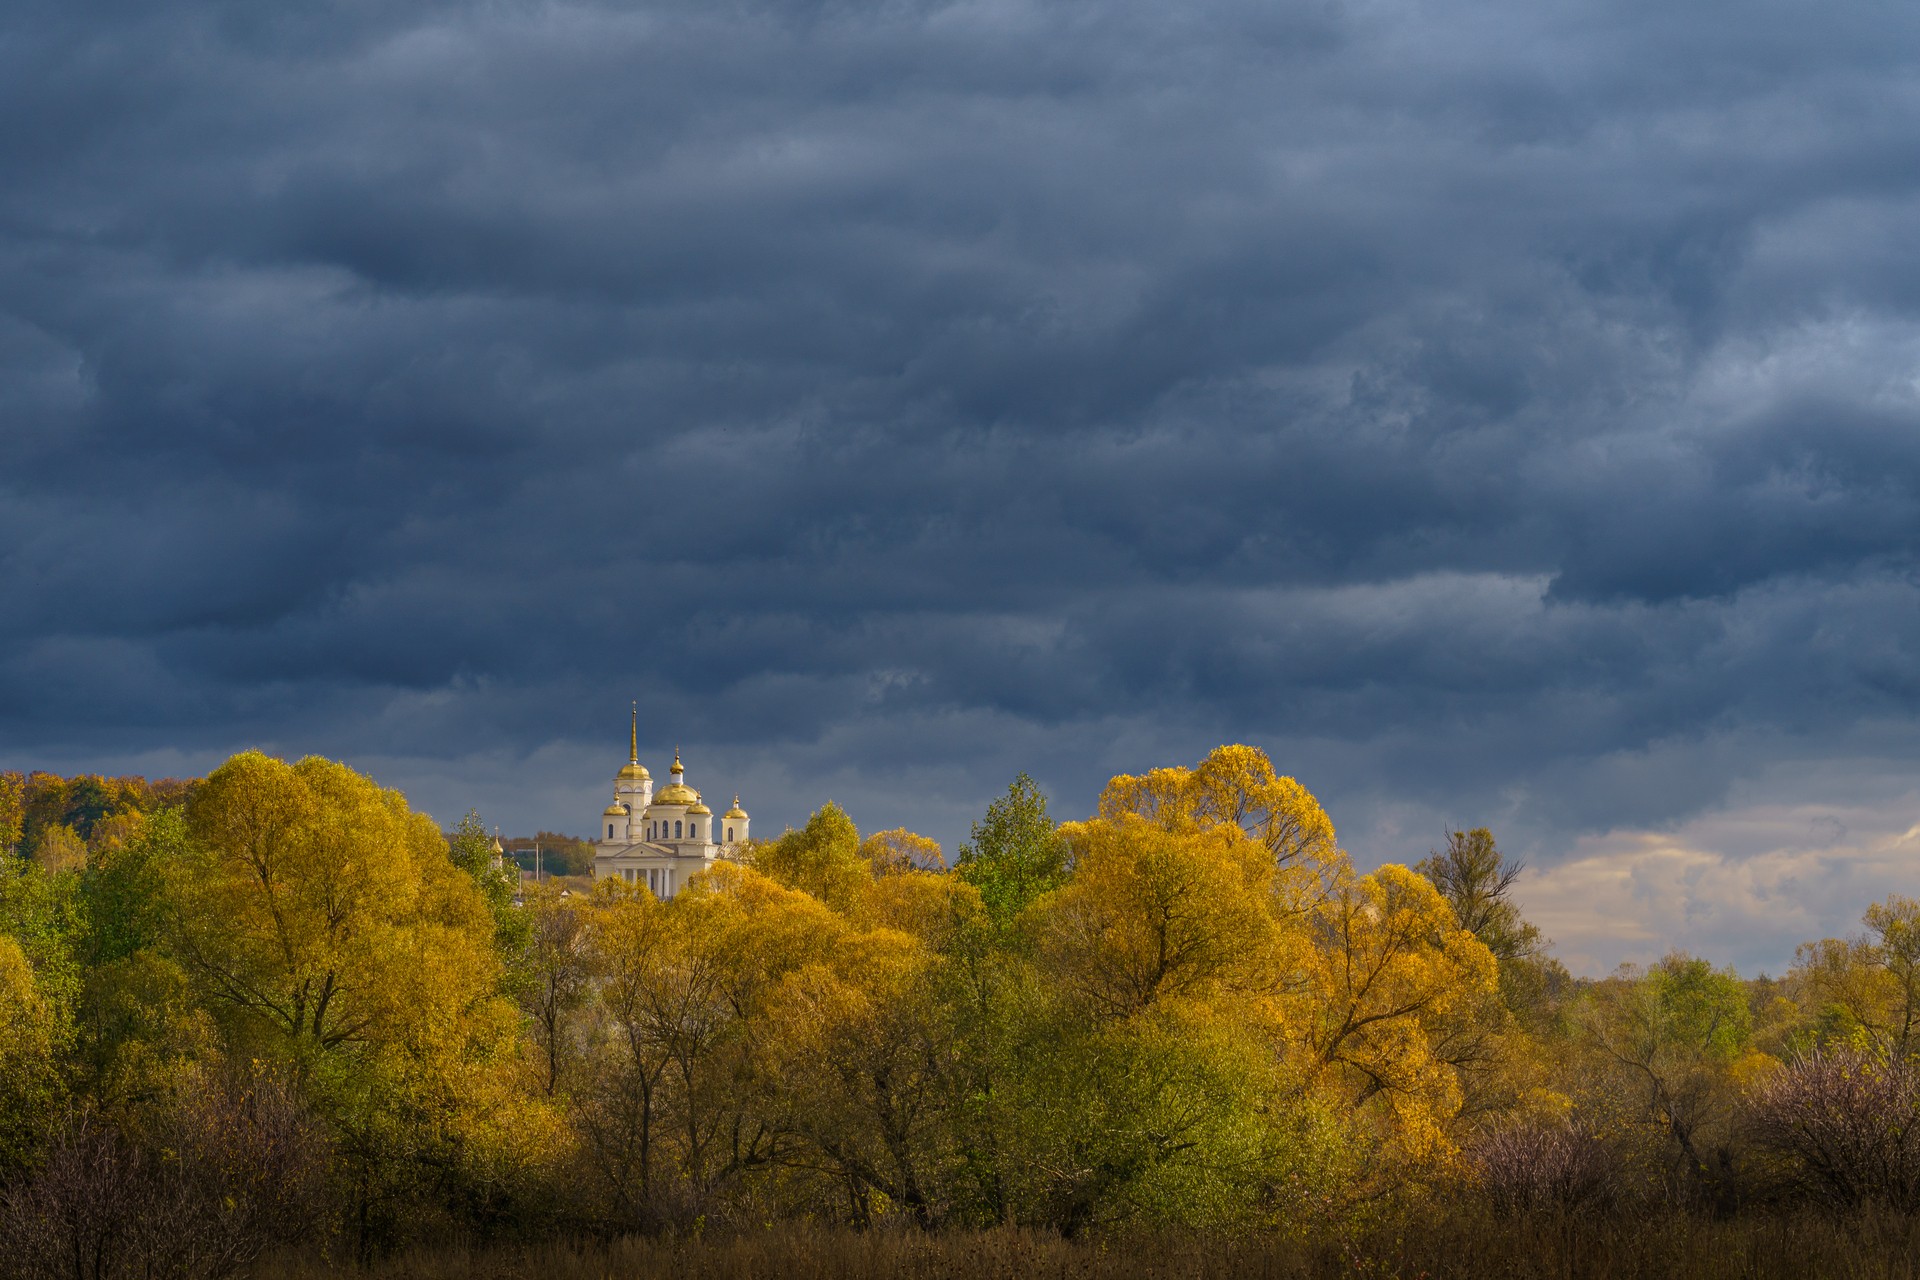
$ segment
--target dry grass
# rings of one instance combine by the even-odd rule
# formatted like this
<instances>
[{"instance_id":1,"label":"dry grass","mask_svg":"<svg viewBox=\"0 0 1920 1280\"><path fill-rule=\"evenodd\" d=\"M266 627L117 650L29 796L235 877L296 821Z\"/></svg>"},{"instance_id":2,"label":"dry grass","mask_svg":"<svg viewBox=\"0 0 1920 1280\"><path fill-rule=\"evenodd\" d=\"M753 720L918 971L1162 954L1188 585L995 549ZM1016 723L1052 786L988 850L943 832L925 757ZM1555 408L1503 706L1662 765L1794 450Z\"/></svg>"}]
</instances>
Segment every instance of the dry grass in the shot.
<instances>
[{"instance_id":1,"label":"dry grass","mask_svg":"<svg viewBox=\"0 0 1920 1280\"><path fill-rule=\"evenodd\" d=\"M432 1251L389 1260L365 1274L380 1280L761 1280L1184 1280L1330 1280L1334 1277L1392 1277L1410 1280L1828 1280L1920 1280L1920 1218L1866 1214L1843 1219L1803 1214L1717 1222L1682 1216L1611 1220L1468 1219L1296 1245L1270 1237L1119 1237L1073 1242L1049 1234L1012 1230L932 1235L778 1228L716 1240L627 1239L611 1243ZM321 1280L339 1275L314 1262L287 1260L257 1270L258 1280Z\"/></svg>"}]
</instances>

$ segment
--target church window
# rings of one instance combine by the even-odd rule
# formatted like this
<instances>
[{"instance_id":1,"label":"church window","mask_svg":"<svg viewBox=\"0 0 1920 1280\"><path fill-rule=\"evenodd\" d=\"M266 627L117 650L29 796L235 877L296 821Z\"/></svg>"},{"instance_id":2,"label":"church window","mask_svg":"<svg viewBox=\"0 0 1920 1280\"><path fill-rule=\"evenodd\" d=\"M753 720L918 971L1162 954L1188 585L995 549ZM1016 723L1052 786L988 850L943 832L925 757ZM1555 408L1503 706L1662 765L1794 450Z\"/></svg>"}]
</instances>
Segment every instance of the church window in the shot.
<instances>
[{"instance_id":1,"label":"church window","mask_svg":"<svg viewBox=\"0 0 1920 1280\"><path fill-rule=\"evenodd\" d=\"M676 820L674 825L676 838L680 838L682 831L682 823L678 820Z\"/></svg>"},{"instance_id":2,"label":"church window","mask_svg":"<svg viewBox=\"0 0 1920 1280\"><path fill-rule=\"evenodd\" d=\"M614 836L614 827L611 823L608 825L607 836L610 841Z\"/></svg>"},{"instance_id":3,"label":"church window","mask_svg":"<svg viewBox=\"0 0 1920 1280\"><path fill-rule=\"evenodd\" d=\"M726 830L726 838L729 843L734 842L734 830L730 825Z\"/></svg>"}]
</instances>

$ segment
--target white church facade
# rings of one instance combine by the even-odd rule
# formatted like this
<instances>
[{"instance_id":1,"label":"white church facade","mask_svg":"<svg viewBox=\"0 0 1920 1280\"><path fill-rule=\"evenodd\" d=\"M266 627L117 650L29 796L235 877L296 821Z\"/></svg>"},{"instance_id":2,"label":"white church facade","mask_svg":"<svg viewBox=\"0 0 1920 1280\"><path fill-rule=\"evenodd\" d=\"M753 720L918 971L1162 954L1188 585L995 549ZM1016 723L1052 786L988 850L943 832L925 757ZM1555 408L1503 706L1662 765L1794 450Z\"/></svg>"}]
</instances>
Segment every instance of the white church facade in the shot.
<instances>
[{"instance_id":1,"label":"white church facade","mask_svg":"<svg viewBox=\"0 0 1920 1280\"><path fill-rule=\"evenodd\" d=\"M671 898L697 873L748 840L749 817L735 795L732 807L717 819L696 790L687 785L677 747L668 784L655 793L650 773L638 760L636 709L630 740L630 759L614 778L614 800L603 812L597 825L593 870L595 879L615 878L646 887L659 898Z\"/></svg>"}]
</instances>

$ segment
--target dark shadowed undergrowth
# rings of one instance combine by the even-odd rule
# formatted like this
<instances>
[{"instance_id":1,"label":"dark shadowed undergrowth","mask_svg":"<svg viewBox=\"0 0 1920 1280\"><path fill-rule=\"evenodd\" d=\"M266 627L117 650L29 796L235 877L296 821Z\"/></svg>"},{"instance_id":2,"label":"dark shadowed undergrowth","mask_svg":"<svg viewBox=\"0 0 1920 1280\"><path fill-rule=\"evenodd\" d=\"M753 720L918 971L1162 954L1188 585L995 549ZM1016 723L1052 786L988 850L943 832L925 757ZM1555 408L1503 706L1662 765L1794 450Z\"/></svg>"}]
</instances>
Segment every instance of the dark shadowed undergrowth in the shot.
<instances>
[{"instance_id":1,"label":"dark shadowed undergrowth","mask_svg":"<svg viewBox=\"0 0 1920 1280\"><path fill-rule=\"evenodd\" d=\"M1516 1280L1825 1280L1899 1280L1920 1276L1920 1218L1870 1213L1841 1218L1805 1213L1718 1221L1684 1215L1594 1218L1476 1218L1388 1228L1310 1243L1267 1237L1128 1236L1070 1242L1052 1234L1012 1229L942 1234L827 1230L787 1227L723 1238L687 1239L631 1238L605 1244L550 1244L527 1248L445 1249L392 1258L362 1274L376 1278L511 1280L621 1280L669 1276L681 1280L1009 1280L1048 1276L1062 1280L1308 1280L1353 1276L1437 1280L1495 1277ZM310 1261L288 1260L259 1268L259 1280L321 1280L343 1274Z\"/></svg>"}]
</instances>

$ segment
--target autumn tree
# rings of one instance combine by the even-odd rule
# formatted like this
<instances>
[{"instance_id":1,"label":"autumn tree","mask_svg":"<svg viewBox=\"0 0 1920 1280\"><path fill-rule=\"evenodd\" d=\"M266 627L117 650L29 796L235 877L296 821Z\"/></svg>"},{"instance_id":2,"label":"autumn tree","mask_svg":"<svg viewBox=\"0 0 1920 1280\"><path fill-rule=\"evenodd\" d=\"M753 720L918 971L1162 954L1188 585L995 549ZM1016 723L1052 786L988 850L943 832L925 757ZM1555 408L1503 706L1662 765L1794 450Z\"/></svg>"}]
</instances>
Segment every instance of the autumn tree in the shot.
<instances>
[{"instance_id":1,"label":"autumn tree","mask_svg":"<svg viewBox=\"0 0 1920 1280\"><path fill-rule=\"evenodd\" d=\"M1714 969L1706 960L1675 952L1642 972L1629 970L1589 991L1579 1012L1579 1024L1600 1070L1612 1079L1629 1110L1666 1138L1673 1189L1683 1195L1725 1196L1730 1190L1734 1156L1728 1131L1742 1080L1760 1076L1769 1062L1751 1049L1751 1012L1743 985L1732 971Z\"/></svg>"},{"instance_id":2,"label":"autumn tree","mask_svg":"<svg viewBox=\"0 0 1920 1280\"><path fill-rule=\"evenodd\" d=\"M455 867L432 820L409 811L398 793L383 790L341 765L311 757L294 765L247 752L212 773L186 812L195 845L178 880L180 947L213 1001L241 1021L295 1047L333 1048L403 1039L414 1029L425 1001L451 1012L481 1002L497 968L489 943L493 922L473 881Z\"/></svg>"},{"instance_id":3,"label":"autumn tree","mask_svg":"<svg viewBox=\"0 0 1920 1280\"><path fill-rule=\"evenodd\" d=\"M1038 905L1032 925L1046 968L1099 1017L1123 1017L1144 1010L1166 997L1203 997L1221 986L1266 990L1280 984L1275 969L1280 944L1264 893L1274 870L1266 848L1224 824L1197 830L1171 830L1125 813L1117 820L1067 825L1061 839L1074 852L1075 874L1069 883Z\"/></svg>"},{"instance_id":4,"label":"autumn tree","mask_svg":"<svg viewBox=\"0 0 1920 1280\"><path fill-rule=\"evenodd\" d=\"M1218 850L1210 861L1220 875L1224 851L1234 851L1237 874L1263 915L1236 922L1231 937L1244 948L1263 938L1268 993L1261 1007L1267 1033L1326 1103L1377 1135L1381 1170L1409 1167L1452 1150L1451 1127L1466 1101L1462 1073L1477 1066L1504 1017L1497 998L1497 962L1430 882L1403 867L1387 866L1368 876L1355 876L1319 801L1254 748L1228 745L1213 752L1194 769L1166 768L1113 778L1101 798L1099 825L1122 831L1128 822L1165 832L1176 842L1212 839ZM1196 956L1228 945L1216 940L1193 949ZM1157 957L1163 949L1157 941L1140 950ZM1242 850L1254 850L1260 873L1250 864ZM1218 939L1220 927L1192 932Z\"/></svg>"},{"instance_id":5,"label":"autumn tree","mask_svg":"<svg viewBox=\"0 0 1920 1280\"><path fill-rule=\"evenodd\" d=\"M1897 1056L1920 1054L1920 901L1895 895L1868 908L1863 919L1868 931L1855 937L1807 943L1798 948L1792 976L1817 1042L1836 1044L1860 1043Z\"/></svg>"},{"instance_id":6,"label":"autumn tree","mask_svg":"<svg viewBox=\"0 0 1920 1280\"><path fill-rule=\"evenodd\" d=\"M903 828L897 828L871 834L860 844L860 854L876 877L911 871L944 870L946 863L940 845L936 841Z\"/></svg>"},{"instance_id":7,"label":"autumn tree","mask_svg":"<svg viewBox=\"0 0 1920 1280\"><path fill-rule=\"evenodd\" d=\"M26 776L17 771L0 771L0 857L12 856L20 847L24 831Z\"/></svg>"},{"instance_id":8,"label":"autumn tree","mask_svg":"<svg viewBox=\"0 0 1920 1280\"><path fill-rule=\"evenodd\" d=\"M1891 1007L1885 1021L1887 1051L1898 1056L1911 1056L1920 1050L1920 900L1897 895L1869 907L1863 917L1875 944L1874 960L1890 980Z\"/></svg>"},{"instance_id":9,"label":"autumn tree","mask_svg":"<svg viewBox=\"0 0 1920 1280\"><path fill-rule=\"evenodd\" d=\"M789 973L772 1002L766 1042L771 1055L772 1080L783 1118L822 1167L852 1190L850 1209L863 1225L871 1216L876 1194L924 1228L939 1225L949 1213L947 1105L952 1096L943 1070L950 1059L950 1040L936 1000L938 957L917 939L899 930L881 929L845 934L826 957Z\"/></svg>"},{"instance_id":10,"label":"autumn tree","mask_svg":"<svg viewBox=\"0 0 1920 1280\"><path fill-rule=\"evenodd\" d=\"M92 1097L110 1105L140 1106L165 1097L197 1067L218 1057L217 1036L192 980L169 943L174 911L167 885L187 858L190 838L181 810L166 807L143 819L127 840L103 842L80 885L79 904L83 921L78 948L84 970L76 1003L76 1067Z\"/></svg>"},{"instance_id":11,"label":"autumn tree","mask_svg":"<svg viewBox=\"0 0 1920 1280\"><path fill-rule=\"evenodd\" d=\"M436 1181L456 1178L475 1206L496 1198L544 1140L546 1122L507 1074L518 1016L498 993L500 967L493 948L495 921L473 880L454 864L436 824L388 791L342 765L311 757L291 765L255 752L232 758L207 778L186 807L191 844L170 879L175 927L171 943L238 1052L288 1061L330 1120L352 1178L359 1249L364 1256L424 1191L421 1178L437 1167Z\"/></svg>"},{"instance_id":12,"label":"autumn tree","mask_svg":"<svg viewBox=\"0 0 1920 1280\"><path fill-rule=\"evenodd\" d=\"M85 841L68 825L55 823L44 827L34 845L32 858L45 873L52 874L81 870L86 866L87 848Z\"/></svg>"},{"instance_id":13,"label":"autumn tree","mask_svg":"<svg viewBox=\"0 0 1920 1280\"><path fill-rule=\"evenodd\" d=\"M0 933L0 1177L20 1167L32 1157L60 1094L59 1056L64 1036L58 1011L39 988L32 966L15 940Z\"/></svg>"},{"instance_id":14,"label":"autumn tree","mask_svg":"<svg viewBox=\"0 0 1920 1280\"><path fill-rule=\"evenodd\" d=\"M668 903L620 884L597 889L589 922L598 989L591 1056L575 1100L596 1178L617 1218L636 1226L699 1217L733 1192L745 1178L778 1165L790 1139L763 1068L780 985L786 975L820 957L845 927L821 901L745 867L723 862L696 876Z\"/></svg>"},{"instance_id":15,"label":"autumn tree","mask_svg":"<svg viewBox=\"0 0 1920 1280\"><path fill-rule=\"evenodd\" d=\"M585 1137L588 1157L611 1212L622 1223L648 1226L657 1218L656 1170L663 1163L657 1152L670 1138L663 1078L672 1061L673 1045L656 1020L659 999L680 962L663 903L651 894L613 880L598 886L590 909L580 921L587 927L587 960L598 995L595 1024L587 1041L586 1078L574 1101L574 1116ZM683 990L677 1003L683 1013L695 1005L715 1020L719 1018L717 976L702 972L697 960L692 975L680 968Z\"/></svg>"},{"instance_id":16,"label":"autumn tree","mask_svg":"<svg viewBox=\"0 0 1920 1280\"><path fill-rule=\"evenodd\" d=\"M1513 1018L1502 1017L1497 1009L1476 1010L1471 1017L1456 1020L1453 1031L1437 1047L1438 1054L1458 1069L1463 1092L1462 1118L1475 1124L1531 1103L1554 1105L1562 1101L1549 1082L1555 1017L1573 979L1550 953L1538 928L1525 920L1511 892L1524 866L1503 856L1488 828L1448 831L1446 848L1421 861L1415 869L1436 886L1460 925L1487 947L1497 961L1500 998ZM1553 1150L1565 1152L1566 1135L1553 1127L1535 1134Z\"/></svg>"},{"instance_id":17,"label":"autumn tree","mask_svg":"<svg viewBox=\"0 0 1920 1280\"><path fill-rule=\"evenodd\" d=\"M808 893L840 911L856 903L873 874L863 854L859 834L850 817L837 805L829 802L811 816L803 829L787 831L773 841L755 845L751 858L754 868L782 885Z\"/></svg>"},{"instance_id":18,"label":"autumn tree","mask_svg":"<svg viewBox=\"0 0 1920 1280\"><path fill-rule=\"evenodd\" d=\"M542 1059L542 1090L551 1097L559 1087L563 1071L574 1056L573 1016L593 997L594 966L591 951L591 930L585 905L542 885L530 889L522 914L524 943L516 939L522 1004L528 1015L536 1048Z\"/></svg>"},{"instance_id":19,"label":"autumn tree","mask_svg":"<svg viewBox=\"0 0 1920 1280\"><path fill-rule=\"evenodd\" d=\"M1262 846L1281 874L1272 884L1285 909L1303 911L1340 877L1347 860L1338 846L1333 825L1318 801L1293 778L1278 774L1263 751L1242 744L1218 747L1194 768L1158 768L1142 776L1118 775L1109 782L1099 801L1099 816L1110 819L1130 813L1172 830L1219 824L1235 827Z\"/></svg>"},{"instance_id":20,"label":"autumn tree","mask_svg":"<svg viewBox=\"0 0 1920 1280\"><path fill-rule=\"evenodd\" d=\"M1353 1108L1372 1111L1386 1121L1393 1151L1402 1159L1421 1160L1447 1151L1452 1143L1446 1131L1463 1102L1457 1059L1448 1051L1461 1026L1486 1025L1499 1017L1496 961L1485 945L1458 923L1451 908L1429 881L1404 867L1390 864L1367 876L1344 876L1316 907L1308 923L1312 937L1306 994L1306 1037L1329 1082L1344 1090Z\"/></svg>"},{"instance_id":21,"label":"autumn tree","mask_svg":"<svg viewBox=\"0 0 1920 1280\"><path fill-rule=\"evenodd\" d=\"M1325 1192L1318 1170L1344 1146L1319 1098L1321 1064L1305 1052L1304 977L1310 943L1296 915L1280 909L1271 884L1281 872L1268 845L1234 823L1174 821L1123 811L1060 829L1075 870L1063 887L1038 899L1019 919L1040 980L1028 989L1030 1008L1005 1089L1015 1098L1005 1171L1016 1212L1071 1234L1109 1220L1129 1218L1178 1223L1256 1221L1309 1187Z\"/></svg>"}]
</instances>

